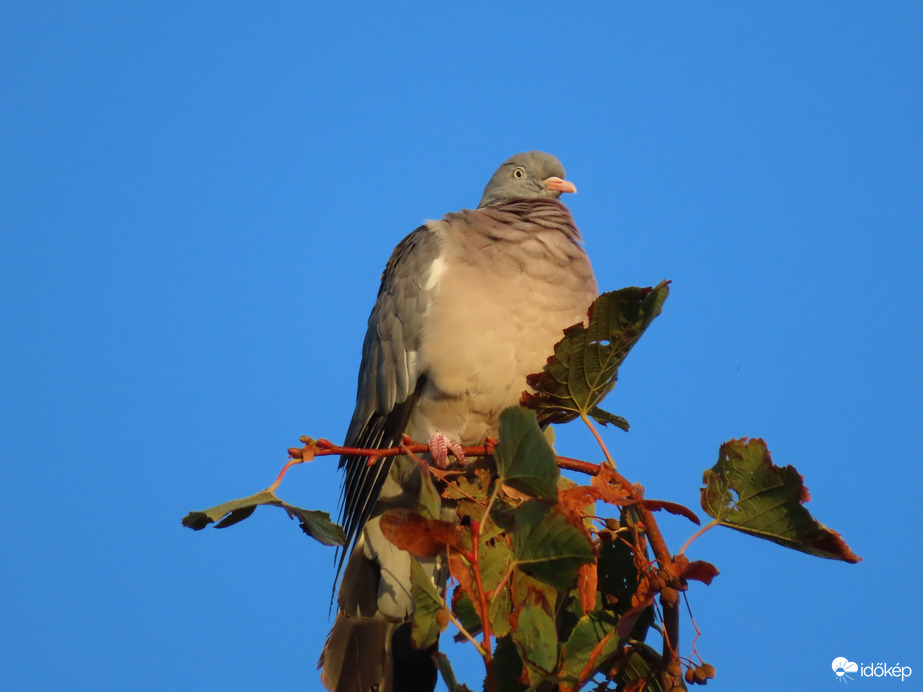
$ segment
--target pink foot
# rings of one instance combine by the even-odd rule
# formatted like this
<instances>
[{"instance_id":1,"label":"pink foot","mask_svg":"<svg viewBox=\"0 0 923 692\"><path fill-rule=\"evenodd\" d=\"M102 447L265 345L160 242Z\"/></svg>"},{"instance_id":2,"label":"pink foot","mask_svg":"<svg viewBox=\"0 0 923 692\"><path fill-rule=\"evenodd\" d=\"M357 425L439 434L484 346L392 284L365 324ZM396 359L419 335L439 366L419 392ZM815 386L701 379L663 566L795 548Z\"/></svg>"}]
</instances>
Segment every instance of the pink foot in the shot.
<instances>
[{"instance_id":1,"label":"pink foot","mask_svg":"<svg viewBox=\"0 0 923 692\"><path fill-rule=\"evenodd\" d=\"M458 461L463 465L466 461L466 457L461 445L450 439L442 433L438 432L433 434L428 443L431 456L433 460L440 469L445 469L447 465L449 450L453 454Z\"/></svg>"}]
</instances>

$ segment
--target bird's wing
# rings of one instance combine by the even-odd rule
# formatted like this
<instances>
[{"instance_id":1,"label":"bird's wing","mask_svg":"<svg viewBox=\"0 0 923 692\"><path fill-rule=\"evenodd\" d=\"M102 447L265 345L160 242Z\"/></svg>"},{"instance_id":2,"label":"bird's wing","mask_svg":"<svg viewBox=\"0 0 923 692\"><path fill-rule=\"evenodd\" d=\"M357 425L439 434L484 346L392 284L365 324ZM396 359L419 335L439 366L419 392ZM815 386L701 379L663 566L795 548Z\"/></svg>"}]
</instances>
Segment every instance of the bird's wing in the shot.
<instances>
[{"instance_id":1,"label":"bird's wing","mask_svg":"<svg viewBox=\"0 0 923 692\"><path fill-rule=\"evenodd\" d=\"M430 278L440 253L440 239L428 224L411 232L395 249L384 271L376 302L370 316L362 351L356 406L347 434L345 446L363 448L387 448L399 443L426 377L426 372L419 353L425 317L435 288ZM386 456L370 467L366 456L350 455L341 457L340 466L346 469L341 501L342 520L349 540L340 558L340 567L370 515L391 467L392 459Z\"/></svg>"}]
</instances>

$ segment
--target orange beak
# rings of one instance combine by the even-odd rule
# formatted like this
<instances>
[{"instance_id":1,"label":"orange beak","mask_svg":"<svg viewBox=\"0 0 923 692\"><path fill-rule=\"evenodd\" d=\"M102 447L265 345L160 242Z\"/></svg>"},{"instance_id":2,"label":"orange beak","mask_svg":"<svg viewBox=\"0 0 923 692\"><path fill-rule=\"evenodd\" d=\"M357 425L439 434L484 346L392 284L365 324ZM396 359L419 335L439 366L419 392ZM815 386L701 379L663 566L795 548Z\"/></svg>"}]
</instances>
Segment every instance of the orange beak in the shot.
<instances>
[{"instance_id":1,"label":"orange beak","mask_svg":"<svg viewBox=\"0 0 923 692\"><path fill-rule=\"evenodd\" d=\"M569 181L556 177L550 177L542 182L545 188L563 193L576 193L577 191L576 186Z\"/></svg>"}]
</instances>

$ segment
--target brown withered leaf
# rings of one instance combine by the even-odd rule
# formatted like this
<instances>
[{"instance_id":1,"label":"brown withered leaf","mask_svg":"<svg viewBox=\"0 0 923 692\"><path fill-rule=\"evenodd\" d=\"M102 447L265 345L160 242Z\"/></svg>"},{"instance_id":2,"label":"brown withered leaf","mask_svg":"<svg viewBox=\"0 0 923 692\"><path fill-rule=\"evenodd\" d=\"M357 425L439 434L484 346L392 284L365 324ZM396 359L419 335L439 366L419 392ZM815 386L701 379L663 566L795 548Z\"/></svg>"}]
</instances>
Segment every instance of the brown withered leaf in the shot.
<instances>
[{"instance_id":1,"label":"brown withered leaf","mask_svg":"<svg viewBox=\"0 0 923 692\"><path fill-rule=\"evenodd\" d=\"M598 582L598 568L595 560L593 563L582 565L578 571L577 583L577 587L580 598L581 611L584 615L592 611L596 608Z\"/></svg>"},{"instance_id":2,"label":"brown withered leaf","mask_svg":"<svg viewBox=\"0 0 923 692\"><path fill-rule=\"evenodd\" d=\"M690 562L680 573L681 577L688 580L695 580L710 585L713 579L720 574L718 569L712 564L705 561L698 560Z\"/></svg>"},{"instance_id":3,"label":"brown withered leaf","mask_svg":"<svg viewBox=\"0 0 923 692\"><path fill-rule=\"evenodd\" d=\"M577 519L582 520L588 509L591 509L597 500L600 499L598 491L591 486L574 486L563 490L559 490L558 503L558 508L565 514Z\"/></svg>"},{"instance_id":4,"label":"brown withered leaf","mask_svg":"<svg viewBox=\"0 0 923 692\"><path fill-rule=\"evenodd\" d=\"M501 488L504 494L508 499L520 502L528 501L532 496L529 494L518 490L511 486L501 483Z\"/></svg>"},{"instance_id":5,"label":"brown withered leaf","mask_svg":"<svg viewBox=\"0 0 923 692\"><path fill-rule=\"evenodd\" d=\"M605 466L601 466L598 473L591 478L591 483L596 499L620 507L632 505L639 501L627 498L627 492L618 481L616 473L611 469ZM682 516L699 525L700 521L696 514L688 508L680 504L668 501L643 499L639 502L652 511L664 510L672 514Z\"/></svg>"},{"instance_id":6,"label":"brown withered leaf","mask_svg":"<svg viewBox=\"0 0 923 692\"><path fill-rule=\"evenodd\" d=\"M648 592L643 599L639 599L639 602L623 614L618 623L616 630L616 634L620 637L629 637L638 619L646 609L653 604L654 598L652 593Z\"/></svg>"},{"instance_id":7,"label":"brown withered leaf","mask_svg":"<svg viewBox=\"0 0 923 692\"><path fill-rule=\"evenodd\" d=\"M473 601L477 600L474 584L475 580L470 563L456 551L452 551L449 556L449 564L450 574L458 583L462 591Z\"/></svg>"},{"instance_id":8,"label":"brown withered leaf","mask_svg":"<svg viewBox=\"0 0 923 692\"><path fill-rule=\"evenodd\" d=\"M656 511L663 510L675 515L682 516L688 519L697 525L702 524L697 515L690 509L680 504L668 501L658 500L650 500L646 499L641 502L646 508L652 511Z\"/></svg>"},{"instance_id":9,"label":"brown withered leaf","mask_svg":"<svg viewBox=\"0 0 923 692\"><path fill-rule=\"evenodd\" d=\"M384 513L380 520L380 527L383 534L389 541L398 547L420 557L431 558L442 554L447 547L459 548L459 537L456 525L451 522L426 518L414 510L406 509L395 509Z\"/></svg>"},{"instance_id":10,"label":"brown withered leaf","mask_svg":"<svg viewBox=\"0 0 923 692\"><path fill-rule=\"evenodd\" d=\"M591 486L595 489L598 494L598 499L607 503L619 506L623 506L629 503L627 490L623 488L617 479L617 475L613 470L606 466L600 466L599 472L591 478Z\"/></svg>"}]
</instances>

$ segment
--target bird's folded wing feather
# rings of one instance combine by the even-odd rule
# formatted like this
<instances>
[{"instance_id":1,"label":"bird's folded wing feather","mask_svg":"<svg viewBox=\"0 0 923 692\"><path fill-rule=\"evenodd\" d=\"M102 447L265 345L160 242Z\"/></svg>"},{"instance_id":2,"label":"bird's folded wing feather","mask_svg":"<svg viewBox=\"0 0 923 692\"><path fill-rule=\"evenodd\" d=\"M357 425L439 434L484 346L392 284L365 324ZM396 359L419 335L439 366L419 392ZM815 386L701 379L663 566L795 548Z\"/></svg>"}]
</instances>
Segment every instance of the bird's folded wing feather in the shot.
<instances>
[{"instance_id":1,"label":"bird's folded wing feather","mask_svg":"<svg viewBox=\"0 0 923 692\"><path fill-rule=\"evenodd\" d=\"M424 225L409 234L395 249L385 269L375 305L370 316L362 351L356 406L346 437L346 447L385 449L399 443L425 379L425 367L418 355L425 316L434 290L430 277L440 250L440 240L430 226ZM391 458L383 458L370 467L366 456L350 455L341 458L340 467L346 467L342 498L342 518L349 541L340 557L340 567L371 513L391 466Z\"/></svg>"}]
</instances>

